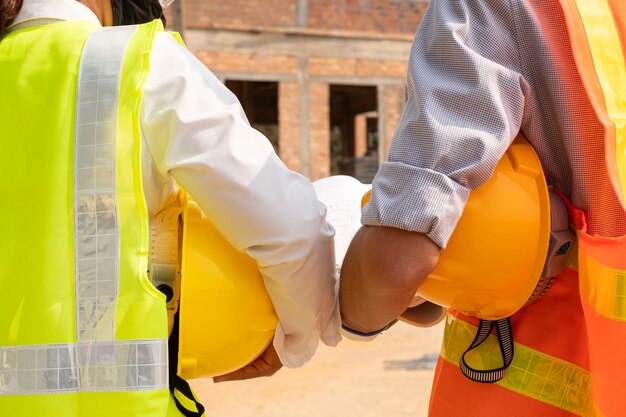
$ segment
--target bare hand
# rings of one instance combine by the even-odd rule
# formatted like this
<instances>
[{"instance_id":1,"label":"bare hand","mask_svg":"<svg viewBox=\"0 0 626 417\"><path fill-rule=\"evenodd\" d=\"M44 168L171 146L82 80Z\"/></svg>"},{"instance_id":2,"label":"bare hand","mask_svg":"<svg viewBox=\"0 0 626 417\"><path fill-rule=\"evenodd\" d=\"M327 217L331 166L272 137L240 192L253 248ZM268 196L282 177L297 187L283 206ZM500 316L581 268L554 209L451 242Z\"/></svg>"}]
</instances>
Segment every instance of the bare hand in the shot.
<instances>
[{"instance_id":1,"label":"bare hand","mask_svg":"<svg viewBox=\"0 0 626 417\"><path fill-rule=\"evenodd\" d=\"M414 300L417 288L436 266L440 251L439 247L425 234L382 226L363 226L356 234L351 242L343 262L341 272L339 293L342 321L344 325L359 332L366 333L376 331L400 316Z\"/></svg>"},{"instance_id":2,"label":"bare hand","mask_svg":"<svg viewBox=\"0 0 626 417\"><path fill-rule=\"evenodd\" d=\"M261 377L266 377L271 376L277 372L283 366L273 345L273 343L272 342L258 358L248 365L242 368L227 374L220 376L214 377L213 381L217 383L228 381L243 380Z\"/></svg>"}]
</instances>

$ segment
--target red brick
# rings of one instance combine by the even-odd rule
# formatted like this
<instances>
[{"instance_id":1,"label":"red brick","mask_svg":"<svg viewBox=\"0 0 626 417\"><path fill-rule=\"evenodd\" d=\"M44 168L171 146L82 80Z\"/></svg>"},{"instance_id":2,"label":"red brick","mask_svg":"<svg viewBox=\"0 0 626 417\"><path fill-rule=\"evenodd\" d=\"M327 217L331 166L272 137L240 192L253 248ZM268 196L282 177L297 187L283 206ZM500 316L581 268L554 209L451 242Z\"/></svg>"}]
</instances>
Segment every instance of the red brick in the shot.
<instances>
[{"instance_id":1,"label":"red brick","mask_svg":"<svg viewBox=\"0 0 626 417\"><path fill-rule=\"evenodd\" d=\"M410 34L415 32L428 3L415 1L371 0L315 0L308 2L308 27L312 29L335 30L382 33L384 34L397 33Z\"/></svg>"},{"instance_id":2,"label":"red brick","mask_svg":"<svg viewBox=\"0 0 626 417\"><path fill-rule=\"evenodd\" d=\"M298 60L296 57L284 55L270 55L254 52L216 51L193 51L195 56L199 58L211 71L235 71L255 73L288 74L294 74L299 71Z\"/></svg>"},{"instance_id":3,"label":"red brick","mask_svg":"<svg viewBox=\"0 0 626 417\"><path fill-rule=\"evenodd\" d=\"M427 2L389 0L308 0L308 19L306 27L300 30L370 33L387 35L394 34L414 34L427 6ZM178 0L185 2L185 18L187 28L257 29L266 28L281 29L293 29L298 27L297 0Z\"/></svg>"},{"instance_id":4,"label":"red brick","mask_svg":"<svg viewBox=\"0 0 626 417\"><path fill-rule=\"evenodd\" d=\"M296 8L297 0L185 0L185 12L186 26L190 28L207 28L216 27L220 28L265 27L292 27L296 25Z\"/></svg>"},{"instance_id":5,"label":"red brick","mask_svg":"<svg viewBox=\"0 0 626 417\"><path fill-rule=\"evenodd\" d=\"M309 74L316 76L334 76L357 77L382 77L405 78L407 69L407 61L388 61L376 60L354 59L344 59L329 57L311 57L309 60Z\"/></svg>"}]
</instances>

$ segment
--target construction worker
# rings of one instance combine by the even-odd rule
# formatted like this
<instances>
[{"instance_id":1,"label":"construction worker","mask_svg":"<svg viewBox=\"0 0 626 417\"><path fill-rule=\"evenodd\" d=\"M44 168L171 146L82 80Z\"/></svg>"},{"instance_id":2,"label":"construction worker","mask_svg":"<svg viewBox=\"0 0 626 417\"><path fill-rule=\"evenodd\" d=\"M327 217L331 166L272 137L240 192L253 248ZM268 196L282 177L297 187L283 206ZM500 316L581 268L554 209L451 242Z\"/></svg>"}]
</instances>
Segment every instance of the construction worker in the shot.
<instances>
[{"instance_id":1,"label":"construction worker","mask_svg":"<svg viewBox=\"0 0 626 417\"><path fill-rule=\"evenodd\" d=\"M236 97L171 35L162 32L162 7L156 0L124 0L0 0L0 126L0 218L0 285L6 296L0 308L0 415L13 417L42 415L63 417L180 415L168 388L167 321L164 298L146 279L149 219L182 186L234 247L255 258L279 320L273 341L260 358L247 367L216 379L220 381L271 375L282 366L298 367L310 360L319 342L334 346L340 338L332 227L325 221L325 211L308 179L284 167L267 139L250 126ZM196 406L183 414L198 416L203 412ZM137 26L100 27L124 23L145 23Z\"/></svg>"},{"instance_id":2,"label":"construction worker","mask_svg":"<svg viewBox=\"0 0 626 417\"><path fill-rule=\"evenodd\" d=\"M489 180L496 165L518 133L523 132L538 154L548 184L560 192L569 209L569 223L577 232L578 251L544 296L511 316L516 351L509 372L497 383L477 383L465 377L459 368L459 355L472 341L478 320L450 310L447 317L443 346L434 379L429 416L442 417L546 416L623 416L626 411L626 354L626 315L624 307L626 232L626 131L624 126L626 79L626 3L619 0L431 0L415 37L409 61L408 100L394 137L389 156L374 179L371 200L362 210L362 226L350 246L341 271L340 303L344 327L354 335L372 336L387 328L412 302L417 289L445 254L445 249L471 192Z\"/></svg>"}]
</instances>

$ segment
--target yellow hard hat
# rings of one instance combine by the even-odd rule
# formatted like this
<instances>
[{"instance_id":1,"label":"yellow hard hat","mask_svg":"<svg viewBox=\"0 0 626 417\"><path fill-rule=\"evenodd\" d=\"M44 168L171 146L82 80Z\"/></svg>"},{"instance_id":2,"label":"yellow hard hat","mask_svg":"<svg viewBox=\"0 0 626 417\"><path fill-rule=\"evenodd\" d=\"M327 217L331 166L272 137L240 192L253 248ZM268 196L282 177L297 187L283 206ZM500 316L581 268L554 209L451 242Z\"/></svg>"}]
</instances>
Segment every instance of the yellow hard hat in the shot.
<instances>
[{"instance_id":1,"label":"yellow hard hat","mask_svg":"<svg viewBox=\"0 0 626 417\"><path fill-rule=\"evenodd\" d=\"M457 310L465 314L487 320L497 320L510 316L526 304L538 286L546 261L551 233L549 192L539 159L531 145L520 135L513 142L497 166L491 179L479 188L471 193L463 214L445 250L441 253L438 266L417 289L417 295L436 304Z\"/></svg>"},{"instance_id":2,"label":"yellow hard hat","mask_svg":"<svg viewBox=\"0 0 626 417\"><path fill-rule=\"evenodd\" d=\"M195 202L185 197L183 209L182 262L179 315L179 334L178 375L185 379L222 375L240 368L255 360L272 341L277 324L277 317L256 263L253 259L232 247L210 222Z\"/></svg>"}]
</instances>

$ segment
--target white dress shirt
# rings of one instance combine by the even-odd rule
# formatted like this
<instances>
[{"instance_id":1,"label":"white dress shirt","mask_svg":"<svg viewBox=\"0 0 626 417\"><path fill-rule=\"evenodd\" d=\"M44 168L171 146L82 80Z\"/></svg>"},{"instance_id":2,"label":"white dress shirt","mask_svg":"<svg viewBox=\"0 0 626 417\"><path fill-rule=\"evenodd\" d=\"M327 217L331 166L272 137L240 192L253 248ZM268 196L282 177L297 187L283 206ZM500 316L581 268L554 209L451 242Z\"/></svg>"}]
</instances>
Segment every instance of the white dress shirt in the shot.
<instances>
[{"instance_id":1,"label":"white dress shirt","mask_svg":"<svg viewBox=\"0 0 626 417\"><path fill-rule=\"evenodd\" d=\"M317 199L313 186L305 177L286 168L264 136L250 126L236 97L199 61L168 34L158 32L151 57L151 71L145 83L141 113L142 147L142 171L145 197L150 216L154 215L165 200L177 191L176 182L187 190L231 244L256 260L279 318L274 344L283 364L288 367L300 367L313 356L319 340L332 347L340 341L340 321L337 294L338 287L333 246L334 229L325 220L326 209ZM9 30L77 19L100 23L90 9L73 0L24 0L23 7Z\"/></svg>"}]
</instances>

